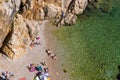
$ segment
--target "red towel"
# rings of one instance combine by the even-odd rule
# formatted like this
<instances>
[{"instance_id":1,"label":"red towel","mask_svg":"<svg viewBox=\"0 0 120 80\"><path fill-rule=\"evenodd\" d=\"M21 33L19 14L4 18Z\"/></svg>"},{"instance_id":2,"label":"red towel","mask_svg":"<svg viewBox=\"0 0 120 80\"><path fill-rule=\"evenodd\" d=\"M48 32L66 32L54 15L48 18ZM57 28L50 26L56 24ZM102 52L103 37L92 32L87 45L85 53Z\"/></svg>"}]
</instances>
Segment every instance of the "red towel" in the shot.
<instances>
[{"instance_id":1,"label":"red towel","mask_svg":"<svg viewBox=\"0 0 120 80\"><path fill-rule=\"evenodd\" d=\"M22 78L18 79L20 80L28 80L24 77Z\"/></svg>"}]
</instances>

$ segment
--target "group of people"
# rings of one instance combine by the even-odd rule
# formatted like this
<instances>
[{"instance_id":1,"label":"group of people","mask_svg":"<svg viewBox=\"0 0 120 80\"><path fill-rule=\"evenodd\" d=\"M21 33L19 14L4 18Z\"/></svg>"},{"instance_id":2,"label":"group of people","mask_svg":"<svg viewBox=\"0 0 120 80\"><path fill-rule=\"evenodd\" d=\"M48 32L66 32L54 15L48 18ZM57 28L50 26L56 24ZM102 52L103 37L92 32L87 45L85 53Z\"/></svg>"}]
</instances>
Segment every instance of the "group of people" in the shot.
<instances>
[{"instance_id":1,"label":"group of people","mask_svg":"<svg viewBox=\"0 0 120 80\"><path fill-rule=\"evenodd\" d=\"M34 63L30 64L30 66L28 66L29 71L31 72L38 71L42 71L42 66L38 65L40 64L35 64Z\"/></svg>"},{"instance_id":2,"label":"group of people","mask_svg":"<svg viewBox=\"0 0 120 80\"><path fill-rule=\"evenodd\" d=\"M56 60L57 59L56 54L54 54L52 50L48 49L46 51L47 55L51 57L52 59Z\"/></svg>"},{"instance_id":3,"label":"group of people","mask_svg":"<svg viewBox=\"0 0 120 80\"><path fill-rule=\"evenodd\" d=\"M34 63L31 64L28 66L28 69L31 72L37 71L37 74L35 75L34 80L50 80L50 77L48 72L49 72L49 69L46 67L46 63L45 62L40 62L40 64L34 64ZM40 65L41 64L41 65ZM43 79L44 78L44 79Z\"/></svg>"},{"instance_id":4,"label":"group of people","mask_svg":"<svg viewBox=\"0 0 120 80\"><path fill-rule=\"evenodd\" d=\"M33 39L32 40L32 41L30 45L31 49L32 48L36 45L40 45L40 37L39 36ZM57 59L56 54L54 54L52 50L48 49L46 49L46 52L48 55L49 56L53 59L56 60Z\"/></svg>"},{"instance_id":5,"label":"group of people","mask_svg":"<svg viewBox=\"0 0 120 80\"><path fill-rule=\"evenodd\" d=\"M0 80L11 80L9 79L15 75L7 71L3 72L1 72L0 76Z\"/></svg>"},{"instance_id":6,"label":"group of people","mask_svg":"<svg viewBox=\"0 0 120 80\"><path fill-rule=\"evenodd\" d=\"M34 80L50 80L50 76L49 76L49 69L46 67L46 63L45 62L40 62L40 64L34 64L34 63L31 64L28 66L28 69L30 72L34 72L37 71L37 74L35 75ZM50 49L46 49L46 51L45 51L49 57L50 56L53 60L57 60L56 54L54 54L54 52L51 50ZM40 45L40 37L36 37L36 38L34 38L34 40L32 40L32 43L30 45L31 47L34 47L35 45ZM40 65L40 64L42 64ZM44 79L43 78L44 78Z\"/></svg>"},{"instance_id":7,"label":"group of people","mask_svg":"<svg viewBox=\"0 0 120 80\"><path fill-rule=\"evenodd\" d=\"M39 36L33 39L32 40L32 41L30 45L31 49L32 48L37 45L40 45L40 37Z\"/></svg>"}]
</instances>

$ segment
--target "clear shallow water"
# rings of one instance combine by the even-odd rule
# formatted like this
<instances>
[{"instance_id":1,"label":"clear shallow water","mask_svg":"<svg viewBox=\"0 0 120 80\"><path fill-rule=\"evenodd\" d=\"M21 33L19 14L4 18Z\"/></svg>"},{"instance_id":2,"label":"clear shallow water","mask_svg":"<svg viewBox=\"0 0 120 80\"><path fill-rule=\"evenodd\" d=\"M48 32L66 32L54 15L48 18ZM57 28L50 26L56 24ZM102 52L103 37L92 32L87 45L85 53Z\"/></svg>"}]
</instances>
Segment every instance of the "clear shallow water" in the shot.
<instances>
[{"instance_id":1,"label":"clear shallow water","mask_svg":"<svg viewBox=\"0 0 120 80\"><path fill-rule=\"evenodd\" d=\"M53 31L53 34L57 37L58 41L59 46L60 44L61 54L61 60L64 62L61 62L61 66L63 66L63 68L67 70L67 72L72 78L72 80L117 80L116 77L119 72L118 68L117 68L120 64L120 15L119 0L117 0L113 3L117 3L112 7L114 7L111 12L110 14L102 13L101 11L95 10L89 13L89 16L83 15L79 16L79 18L76 25L69 27L61 27L57 30Z\"/></svg>"}]
</instances>

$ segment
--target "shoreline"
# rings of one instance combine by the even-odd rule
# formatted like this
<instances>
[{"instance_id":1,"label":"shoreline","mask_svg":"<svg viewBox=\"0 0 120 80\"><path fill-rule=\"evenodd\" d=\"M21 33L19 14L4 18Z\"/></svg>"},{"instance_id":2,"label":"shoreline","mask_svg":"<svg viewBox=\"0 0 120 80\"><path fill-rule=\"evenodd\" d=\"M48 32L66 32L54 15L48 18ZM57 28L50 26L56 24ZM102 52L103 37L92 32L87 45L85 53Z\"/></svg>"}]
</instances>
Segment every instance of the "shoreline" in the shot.
<instances>
[{"instance_id":1,"label":"shoreline","mask_svg":"<svg viewBox=\"0 0 120 80\"><path fill-rule=\"evenodd\" d=\"M60 51L59 46L57 43L57 40L55 36L54 36L52 32L57 29L59 29L57 27L52 24L52 21L48 21L45 25L44 28L45 26L44 30L44 34L46 43L46 49L49 49L53 51L57 56L57 60L50 59L52 58L48 56L47 60L48 68L51 70L49 71L52 78L52 80L69 80L67 73L64 73L63 70L64 69L61 63L62 59L61 61L59 54L60 56L60 52L59 49Z\"/></svg>"},{"instance_id":2,"label":"shoreline","mask_svg":"<svg viewBox=\"0 0 120 80\"><path fill-rule=\"evenodd\" d=\"M38 27L40 27L40 31L38 35L39 36L40 36L41 45L36 46L32 49L29 49L26 54L22 56L22 57L15 60L11 60L8 58L4 58L4 57L0 55L0 72L5 71L6 71L10 72L14 74L14 78L13 76L12 80L17 80L23 77L27 78L25 79L28 80L33 80L34 77L37 72L29 72L27 68L27 66L31 63L40 64L40 62L44 62L45 61L47 65L46 67L48 67L50 76L51 76L51 80L68 80L67 75L68 74L63 72L63 68L61 64L60 65L60 61L61 61L59 56L60 54L59 47L57 43L57 39L56 38L52 33L53 30L58 29L53 25L52 25L50 21L43 21L41 25ZM56 60L51 59L51 57L49 57L45 51L47 49L51 49L56 54L58 59Z\"/></svg>"}]
</instances>

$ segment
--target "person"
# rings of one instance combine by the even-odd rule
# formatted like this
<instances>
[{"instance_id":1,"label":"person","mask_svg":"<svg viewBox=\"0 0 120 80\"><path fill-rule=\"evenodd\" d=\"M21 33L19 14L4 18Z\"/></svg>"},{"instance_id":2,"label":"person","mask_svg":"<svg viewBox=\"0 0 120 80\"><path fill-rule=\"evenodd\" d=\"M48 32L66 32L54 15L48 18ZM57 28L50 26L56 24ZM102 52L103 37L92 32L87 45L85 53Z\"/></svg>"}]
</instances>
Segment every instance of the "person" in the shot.
<instances>
[{"instance_id":1,"label":"person","mask_svg":"<svg viewBox=\"0 0 120 80\"><path fill-rule=\"evenodd\" d=\"M1 77L0 75L1 79L5 80L9 80L5 72L1 72Z\"/></svg>"},{"instance_id":2,"label":"person","mask_svg":"<svg viewBox=\"0 0 120 80\"><path fill-rule=\"evenodd\" d=\"M64 18L65 16L64 12L62 10L61 12L61 18Z\"/></svg>"},{"instance_id":3,"label":"person","mask_svg":"<svg viewBox=\"0 0 120 80\"><path fill-rule=\"evenodd\" d=\"M48 17L48 6L46 4L43 8L44 12L44 17Z\"/></svg>"},{"instance_id":4,"label":"person","mask_svg":"<svg viewBox=\"0 0 120 80\"><path fill-rule=\"evenodd\" d=\"M31 50L34 46L35 48L35 45L40 45L40 37L35 37L37 38L32 37L32 42L30 44Z\"/></svg>"},{"instance_id":5,"label":"person","mask_svg":"<svg viewBox=\"0 0 120 80\"><path fill-rule=\"evenodd\" d=\"M2 79L3 80L9 80L9 78L10 78L15 75L13 75L13 74L8 72L8 71L4 72L1 72L1 74L0 78L2 78L0 80Z\"/></svg>"},{"instance_id":6,"label":"person","mask_svg":"<svg viewBox=\"0 0 120 80\"><path fill-rule=\"evenodd\" d=\"M37 71L42 72L43 68L42 70L42 66L38 65L37 64L36 69Z\"/></svg>"},{"instance_id":7,"label":"person","mask_svg":"<svg viewBox=\"0 0 120 80\"><path fill-rule=\"evenodd\" d=\"M31 49L35 46L33 40L30 44Z\"/></svg>"},{"instance_id":8,"label":"person","mask_svg":"<svg viewBox=\"0 0 120 80\"><path fill-rule=\"evenodd\" d=\"M56 25L58 28L60 24L61 27L61 21L65 18L65 14L62 10L61 13L61 17L57 23Z\"/></svg>"},{"instance_id":9,"label":"person","mask_svg":"<svg viewBox=\"0 0 120 80\"><path fill-rule=\"evenodd\" d=\"M34 80L41 80L40 77L41 74L42 76L42 72L37 72L34 78Z\"/></svg>"},{"instance_id":10,"label":"person","mask_svg":"<svg viewBox=\"0 0 120 80\"><path fill-rule=\"evenodd\" d=\"M49 49L47 49L46 52L49 56L50 55L54 52Z\"/></svg>"},{"instance_id":11,"label":"person","mask_svg":"<svg viewBox=\"0 0 120 80\"><path fill-rule=\"evenodd\" d=\"M40 37L36 37L34 41L35 46L36 45L40 45Z\"/></svg>"},{"instance_id":12,"label":"person","mask_svg":"<svg viewBox=\"0 0 120 80\"><path fill-rule=\"evenodd\" d=\"M46 66L46 62L40 62L41 65Z\"/></svg>"},{"instance_id":13,"label":"person","mask_svg":"<svg viewBox=\"0 0 120 80\"><path fill-rule=\"evenodd\" d=\"M31 63L29 67L28 65L28 68L30 72L34 72L36 70L36 66L33 62L32 65Z\"/></svg>"},{"instance_id":14,"label":"person","mask_svg":"<svg viewBox=\"0 0 120 80\"><path fill-rule=\"evenodd\" d=\"M54 52L49 49L47 49L46 52L48 55L49 57L50 55L52 59L56 60L57 59L56 54L52 53Z\"/></svg>"},{"instance_id":15,"label":"person","mask_svg":"<svg viewBox=\"0 0 120 80\"><path fill-rule=\"evenodd\" d=\"M49 72L49 69L48 68L44 68L44 72L47 73Z\"/></svg>"},{"instance_id":16,"label":"person","mask_svg":"<svg viewBox=\"0 0 120 80\"><path fill-rule=\"evenodd\" d=\"M51 58L55 60L57 59L56 54L51 54Z\"/></svg>"}]
</instances>

